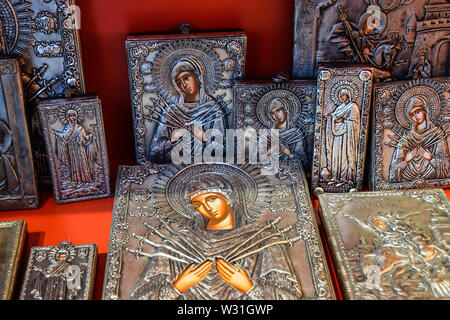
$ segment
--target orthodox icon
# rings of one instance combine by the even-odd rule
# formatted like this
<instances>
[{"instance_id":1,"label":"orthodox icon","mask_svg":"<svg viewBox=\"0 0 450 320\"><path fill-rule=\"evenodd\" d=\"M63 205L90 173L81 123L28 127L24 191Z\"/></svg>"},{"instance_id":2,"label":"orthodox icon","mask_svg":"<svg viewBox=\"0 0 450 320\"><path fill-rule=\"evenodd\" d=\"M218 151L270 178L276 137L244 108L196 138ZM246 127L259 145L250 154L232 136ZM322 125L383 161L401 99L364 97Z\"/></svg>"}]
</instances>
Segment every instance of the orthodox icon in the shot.
<instances>
[{"instance_id":1,"label":"orthodox icon","mask_svg":"<svg viewBox=\"0 0 450 320\"><path fill-rule=\"evenodd\" d=\"M258 135L260 130L269 130L274 129L279 131L280 160L285 160L295 158L301 160L304 166L309 169L311 165L314 124L314 119L316 95L316 83L309 81L286 81L281 83L259 82L250 82L238 81L234 87L235 123L237 128L247 130L253 128Z\"/></svg>"},{"instance_id":2,"label":"orthodox icon","mask_svg":"<svg viewBox=\"0 0 450 320\"><path fill-rule=\"evenodd\" d=\"M80 47L79 31L80 27L79 22L80 14L74 0L54 1L28 0L0 0L0 57L14 57L19 60L28 119L31 124L31 143L39 182L50 184L51 182L43 135L41 129L37 107L38 99L64 97L66 93L78 95L84 93L85 87Z\"/></svg>"},{"instance_id":3,"label":"orthodox icon","mask_svg":"<svg viewBox=\"0 0 450 320\"><path fill-rule=\"evenodd\" d=\"M20 297L21 300L87 300L92 299L97 260L97 246L93 244L75 246L68 242L61 242L59 246L49 247L32 247L24 281Z\"/></svg>"},{"instance_id":4,"label":"orthodox icon","mask_svg":"<svg viewBox=\"0 0 450 320\"><path fill-rule=\"evenodd\" d=\"M118 270L106 275L103 295L104 299L170 300L175 299L201 300L242 299L269 299L334 298L315 222L307 198L306 181L299 162L295 162L295 166L282 169L275 183L284 185L284 191L273 192L273 182L261 174L261 167L249 165L237 166L221 163L199 164L185 167L161 166L122 167L119 174L121 189L117 194L106 270ZM149 185L151 194L147 201L148 211L142 215L136 215L133 208L144 204L128 200L124 202L120 199L137 187L141 188ZM305 206L306 213L304 227L296 225L301 206ZM116 215L124 204L129 208L125 216ZM121 221L127 221L128 230L120 231ZM271 203L288 209L284 211L276 209ZM312 280L312 285L303 286L302 281ZM311 238L304 239L302 233L306 231ZM120 234L124 235L123 241L116 237ZM282 192L286 193L283 198L279 197ZM312 257L314 251L318 259Z\"/></svg>"},{"instance_id":5,"label":"orthodox icon","mask_svg":"<svg viewBox=\"0 0 450 320\"><path fill-rule=\"evenodd\" d=\"M187 150L192 154L203 151L212 141L208 137L208 132L224 135L225 129L232 126L232 87L235 79L243 77L245 64L246 37L240 32L225 34L191 34L160 36L129 36L126 41L128 56L135 128L137 163L144 163L148 160L155 163L172 163L172 150Z\"/></svg>"},{"instance_id":6,"label":"orthodox icon","mask_svg":"<svg viewBox=\"0 0 450 320\"><path fill-rule=\"evenodd\" d=\"M100 102L97 97L86 97L78 99L59 99L40 102L39 109L46 140L48 153L51 158L51 165L55 196L58 203L107 197L110 193L109 178L109 172Z\"/></svg>"},{"instance_id":7,"label":"orthodox icon","mask_svg":"<svg viewBox=\"0 0 450 320\"><path fill-rule=\"evenodd\" d=\"M443 190L419 190L415 191L396 191L342 194L319 194L319 202L327 233L335 241L331 243L345 296L350 299L448 299L450 295L450 275L448 264L450 257L448 213L449 203Z\"/></svg>"},{"instance_id":8,"label":"orthodox icon","mask_svg":"<svg viewBox=\"0 0 450 320\"><path fill-rule=\"evenodd\" d=\"M322 63L353 62L370 64L374 71L374 80L385 81L394 79L403 80L421 77L434 77L449 76L450 66L448 58L450 46L449 38L450 30L446 21L450 11L450 2L446 0L406 0L384 1L375 0L357 1L333 0L296 0L294 55L294 64L293 73L295 77L314 77L317 66ZM303 44L312 43L312 48Z\"/></svg>"},{"instance_id":9,"label":"orthodox icon","mask_svg":"<svg viewBox=\"0 0 450 320\"><path fill-rule=\"evenodd\" d=\"M328 184L338 187L346 184L353 185L353 182L356 177L358 154L360 126L360 107L352 99L356 98L348 88L340 88L338 94L339 100L339 104L331 113L327 115L325 139L327 147L327 162L329 166L323 169L328 177Z\"/></svg>"},{"instance_id":10,"label":"orthodox icon","mask_svg":"<svg viewBox=\"0 0 450 320\"><path fill-rule=\"evenodd\" d=\"M372 188L381 190L392 189L448 186L450 163L448 123L449 106L445 94L450 88L448 81L443 81L427 79L420 79L410 82L394 83L383 86L378 86L375 91L375 118L374 135L375 157L373 161Z\"/></svg>"},{"instance_id":11,"label":"orthodox icon","mask_svg":"<svg viewBox=\"0 0 450 320\"><path fill-rule=\"evenodd\" d=\"M355 67L356 68L321 68L319 72L318 89L318 104L316 114L316 131L313 166L313 190L320 188L328 192L340 192L361 188L362 178L364 167L368 125L369 104L371 96L372 74L371 69Z\"/></svg>"},{"instance_id":12,"label":"orthodox icon","mask_svg":"<svg viewBox=\"0 0 450 320\"><path fill-rule=\"evenodd\" d=\"M0 61L0 210L27 209L37 207L39 203L36 177L28 132L28 127L25 115L25 111L19 66L16 60L2 59Z\"/></svg>"},{"instance_id":13,"label":"orthodox icon","mask_svg":"<svg viewBox=\"0 0 450 320\"><path fill-rule=\"evenodd\" d=\"M27 231L26 230L26 221L6 221L0 223L0 300L6 300L15 299L15 290L17 281L16 281L19 270L20 263L22 258L24 244Z\"/></svg>"}]
</instances>

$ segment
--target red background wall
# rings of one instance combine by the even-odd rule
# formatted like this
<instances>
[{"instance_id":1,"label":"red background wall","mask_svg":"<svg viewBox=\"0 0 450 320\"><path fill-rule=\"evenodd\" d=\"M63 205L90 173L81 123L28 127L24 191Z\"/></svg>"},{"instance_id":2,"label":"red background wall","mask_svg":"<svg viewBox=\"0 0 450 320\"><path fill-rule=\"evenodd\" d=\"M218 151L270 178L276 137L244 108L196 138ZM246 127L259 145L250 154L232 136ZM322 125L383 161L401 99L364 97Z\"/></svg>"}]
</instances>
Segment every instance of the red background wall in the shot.
<instances>
[{"instance_id":1,"label":"red background wall","mask_svg":"<svg viewBox=\"0 0 450 320\"><path fill-rule=\"evenodd\" d=\"M280 71L290 74L292 66L294 0L100 0L77 0L81 12L81 37L86 80L89 93L97 93L101 96L112 181L114 187L118 166L124 164L135 164L133 129L125 47L125 36L130 33L161 32L175 32L182 23L190 23L194 29L199 31L214 30L241 29L245 31L248 37L247 68L247 79L270 78ZM30 246L50 246L68 240L75 244L97 243L100 254L96 281L95 298L100 300L102 288L111 221L113 202L113 198L62 205L55 205L51 191L44 189L42 193L41 206L38 210L0 212L0 220L14 220L23 219L27 221L29 233L25 258L27 259Z\"/></svg>"}]
</instances>

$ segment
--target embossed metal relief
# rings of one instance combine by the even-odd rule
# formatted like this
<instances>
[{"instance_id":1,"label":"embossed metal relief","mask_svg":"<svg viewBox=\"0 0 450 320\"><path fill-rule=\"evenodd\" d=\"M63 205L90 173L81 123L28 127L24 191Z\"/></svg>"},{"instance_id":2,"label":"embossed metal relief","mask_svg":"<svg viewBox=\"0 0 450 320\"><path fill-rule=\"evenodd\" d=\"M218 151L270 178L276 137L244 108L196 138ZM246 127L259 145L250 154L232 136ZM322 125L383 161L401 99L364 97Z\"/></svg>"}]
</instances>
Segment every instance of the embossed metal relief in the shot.
<instances>
[{"instance_id":1,"label":"embossed metal relief","mask_svg":"<svg viewBox=\"0 0 450 320\"><path fill-rule=\"evenodd\" d=\"M351 67L333 68L321 67L319 71L317 90L317 108L315 116L315 135L312 171L312 190L320 192L345 192L353 189L360 190L362 185L367 144L369 116L372 87L372 69L368 67Z\"/></svg>"},{"instance_id":2,"label":"embossed metal relief","mask_svg":"<svg viewBox=\"0 0 450 320\"><path fill-rule=\"evenodd\" d=\"M16 281L20 263L22 257L22 253L26 235L26 225L25 221L8 221L6 222L0 222L0 300L5 300L14 299L16 287Z\"/></svg>"},{"instance_id":3,"label":"embossed metal relief","mask_svg":"<svg viewBox=\"0 0 450 320\"><path fill-rule=\"evenodd\" d=\"M64 97L67 92L78 95L85 92L85 87L81 56L79 33L80 24L80 14L74 0L52 0L48 1L36 0L0 0L0 57L12 57L17 58L21 65L25 99L31 124L32 145L39 181L45 183L50 183L50 176L45 149L36 106L38 99L47 98Z\"/></svg>"},{"instance_id":4,"label":"embossed metal relief","mask_svg":"<svg viewBox=\"0 0 450 320\"><path fill-rule=\"evenodd\" d=\"M20 300L88 300L92 299L97 265L97 245L93 244L79 245L74 245L69 242L61 242L58 246L42 247L35 247L31 248L30 256L28 262L25 276L20 295Z\"/></svg>"},{"instance_id":5,"label":"embossed metal relief","mask_svg":"<svg viewBox=\"0 0 450 320\"><path fill-rule=\"evenodd\" d=\"M259 82L248 82L242 81L236 82L234 89L235 122L236 128L245 130L252 129L256 131L263 130L275 129L279 130L280 156L281 161L293 158L301 160L305 167L310 172L312 155L314 124L314 119L316 104L316 82L295 80L281 83Z\"/></svg>"},{"instance_id":6,"label":"embossed metal relief","mask_svg":"<svg viewBox=\"0 0 450 320\"><path fill-rule=\"evenodd\" d=\"M25 111L19 65L15 59L0 59L0 210L29 209L38 207L39 201L38 189L31 148Z\"/></svg>"},{"instance_id":7,"label":"embossed metal relief","mask_svg":"<svg viewBox=\"0 0 450 320\"><path fill-rule=\"evenodd\" d=\"M126 41L129 70L131 96L134 120L137 163L149 161L157 163L171 163L171 150L183 141L183 129L192 134L192 139L197 139L201 147L206 147L204 136L206 130L215 129L221 132L232 126L233 114L232 116L233 105L232 88L235 79L243 77L245 69L246 37L241 31L232 33L191 34L156 36L129 36Z\"/></svg>"},{"instance_id":8,"label":"embossed metal relief","mask_svg":"<svg viewBox=\"0 0 450 320\"><path fill-rule=\"evenodd\" d=\"M97 96L86 96L81 98L44 100L39 104L39 112L45 139L52 177L55 199L57 203L62 203L102 198L110 196L110 188L109 167L104 133L101 103Z\"/></svg>"},{"instance_id":9,"label":"embossed metal relief","mask_svg":"<svg viewBox=\"0 0 450 320\"><path fill-rule=\"evenodd\" d=\"M448 19L450 12L450 0L397 0L393 1L375 0L356 1L340 0L296 0L293 73L295 77L314 77L318 63L357 62L370 64L374 69L374 77L381 81L396 79L400 80L446 76L450 75L450 63L448 57L450 53L450 23Z\"/></svg>"},{"instance_id":10,"label":"embossed metal relief","mask_svg":"<svg viewBox=\"0 0 450 320\"><path fill-rule=\"evenodd\" d=\"M155 300L187 299L191 300L216 299L331 299L335 298L303 172L299 161L294 161L284 165L276 177L262 176L260 167L248 165L237 166L221 163L201 164L184 167L165 165L122 166L119 171L104 283L103 299L109 300L126 299ZM146 215L135 215L135 207L142 207L144 202L148 206Z\"/></svg>"},{"instance_id":11,"label":"embossed metal relief","mask_svg":"<svg viewBox=\"0 0 450 320\"><path fill-rule=\"evenodd\" d=\"M450 299L449 241L450 231L449 215L450 207L448 200L443 190L406 190L404 191L393 191L319 195L320 212L328 237L344 295L349 299L384 299L388 300L407 299Z\"/></svg>"},{"instance_id":12,"label":"embossed metal relief","mask_svg":"<svg viewBox=\"0 0 450 320\"><path fill-rule=\"evenodd\" d=\"M371 186L372 190L409 189L433 187L446 187L450 185L450 153L449 149L450 139L449 133L450 91L450 80L417 79L412 81L386 84L377 86L374 92L374 99L373 154L372 161Z\"/></svg>"},{"instance_id":13,"label":"embossed metal relief","mask_svg":"<svg viewBox=\"0 0 450 320\"><path fill-rule=\"evenodd\" d=\"M80 47L76 11L75 1L69 0L44 1L38 0L1 0L0 5L2 9L0 34L1 46L0 52L2 56L13 56L21 58L23 72L31 78L25 77L24 82L29 79L34 84L39 86L44 90L37 96L42 97L64 96L66 91L76 94L84 93L84 81L80 56ZM45 65L51 65L51 68L41 73L39 77L35 77L35 71ZM47 51L55 54L41 55L43 47L48 47ZM31 89L27 98L33 98ZM58 79L52 85L48 84L54 79Z\"/></svg>"}]
</instances>

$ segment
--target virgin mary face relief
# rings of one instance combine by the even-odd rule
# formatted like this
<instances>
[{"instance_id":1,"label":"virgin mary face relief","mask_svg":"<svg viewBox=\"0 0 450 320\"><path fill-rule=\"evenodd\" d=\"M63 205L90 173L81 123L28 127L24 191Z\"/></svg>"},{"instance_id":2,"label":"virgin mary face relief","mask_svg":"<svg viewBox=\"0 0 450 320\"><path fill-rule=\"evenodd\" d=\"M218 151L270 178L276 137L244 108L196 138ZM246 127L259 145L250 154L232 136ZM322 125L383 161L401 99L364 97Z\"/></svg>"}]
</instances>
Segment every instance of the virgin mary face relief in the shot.
<instances>
[{"instance_id":1,"label":"virgin mary face relief","mask_svg":"<svg viewBox=\"0 0 450 320\"><path fill-rule=\"evenodd\" d=\"M208 223L206 227L208 229L225 230L234 228L234 216L233 211L227 198L223 195L219 193L212 192L208 192L199 195L192 199L191 203L195 210L208 219L209 219Z\"/></svg>"}]
</instances>

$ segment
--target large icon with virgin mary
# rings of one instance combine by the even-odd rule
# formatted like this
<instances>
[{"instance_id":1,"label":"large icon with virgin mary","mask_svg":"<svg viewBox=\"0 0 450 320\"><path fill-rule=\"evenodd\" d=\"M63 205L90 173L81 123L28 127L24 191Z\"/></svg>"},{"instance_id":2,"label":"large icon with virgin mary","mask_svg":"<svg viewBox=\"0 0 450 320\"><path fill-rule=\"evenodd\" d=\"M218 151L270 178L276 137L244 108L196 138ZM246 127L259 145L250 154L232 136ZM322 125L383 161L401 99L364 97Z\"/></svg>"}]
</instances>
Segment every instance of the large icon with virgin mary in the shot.
<instances>
[{"instance_id":1,"label":"large icon with virgin mary","mask_svg":"<svg viewBox=\"0 0 450 320\"><path fill-rule=\"evenodd\" d=\"M103 299L173 300L181 299L192 300L280 299L284 300L334 298L319 238L307 194L306 181L299 162L294 162L296 167L286 166L282 168L277 178L262 176L260 167L248 165L237 166L221 163L198 164L185 167L161 166L122 167L120 172L121 190L117 193L108 258L107 270L116 269L115 273L107 272ZM123 204L128 207L126 216L120 214ZM124 222L130 226L126 230L120 230L120 225Z\"/></svg>"},{"instance_id":2,"label":"large icon with virgin mary","mask_svg":"<svg viewBox=\"0 0 450 320\"><path fill-rule=\"evenodd\" d=\"M136 152L138 163L173 163L173 154L182 154L190 159L196 154L201 156L205 148L214 143L221 144L227 128L232 128L233 120L232 115L233 105L232 88L235 79L243 77L245 64L246 37L241 31L227 34L184 35L156 37L152 36L128 37L126 44L128 55L131 91L135 130Z\"/></svg>"},{"instance_id":3,"label":"large icon with virgin mary","mask_svg":"<svg viewBox=\"0 0 450 320\"><path fill-rule=\"evenodd\" d=\"M450 91L450 82L443 80L420 79L406 83L395 83L377 88L375 98L377 111L375 117L376 121L375 136L380 145L376 144L377 148L374 168L380 168L374 172L374 188L378 189L393 188L411 188L449 186L449 180L450 158L449 147L450 140L448 126L449 101L447 96Z\"/></svg>"}]
</instances>

